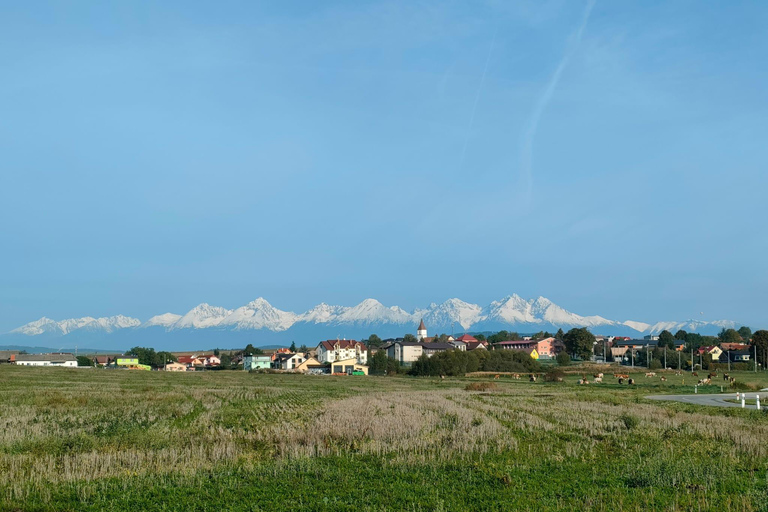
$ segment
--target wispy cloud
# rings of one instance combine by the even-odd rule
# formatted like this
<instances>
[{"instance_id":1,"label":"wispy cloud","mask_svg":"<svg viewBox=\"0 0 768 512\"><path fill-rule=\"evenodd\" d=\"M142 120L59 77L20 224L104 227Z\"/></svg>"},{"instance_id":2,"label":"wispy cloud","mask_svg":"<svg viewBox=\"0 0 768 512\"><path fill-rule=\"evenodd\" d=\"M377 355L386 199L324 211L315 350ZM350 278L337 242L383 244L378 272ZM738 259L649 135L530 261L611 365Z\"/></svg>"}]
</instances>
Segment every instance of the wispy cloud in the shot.
<instances>
[{"instance_id":1,"label":"wispy cloud","mask_svg":"<svg viewBox=\"0 0 768 512\"><path fill-rule=\"evenodd\" d=\"M497 31L495 31L493 37L486 59L480 82L475 97L467 130L467 132L461 155L459 162L459 170L463 167L465 157L469 141L473 127L478 104L487 73L490 61L495 45Z\"/></svg>"},{"instance_id":2,"label":"wispy cloud","mask_svg":"<svg viewBox=\"0 0 768 512\"><path fill-rule=\"evenodd\" d=\"M571 36L563 56L531 113L522 141L521 156L521 179L524 201L529 204L532 200L533 188L533 147L536 134L541 117L548 105L566 67L579 46L586 28L596 0L588 0L579 26L575 33Z\"/></svg>"}]
</instances>

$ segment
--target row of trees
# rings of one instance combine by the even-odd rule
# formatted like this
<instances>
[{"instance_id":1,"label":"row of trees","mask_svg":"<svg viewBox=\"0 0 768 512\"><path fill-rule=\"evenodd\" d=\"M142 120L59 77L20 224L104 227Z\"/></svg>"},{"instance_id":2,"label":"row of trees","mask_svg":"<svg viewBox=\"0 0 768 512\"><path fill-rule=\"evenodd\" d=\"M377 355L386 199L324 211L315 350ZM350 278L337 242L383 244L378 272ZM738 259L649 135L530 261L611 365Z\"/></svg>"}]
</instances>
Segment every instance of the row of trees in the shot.
<instances>
[{"instance_id":1,"label":"row of trees","mask_svg":"<svg viewBox=\"0 0 768 512\"><path fill-rule=\"evenodd\" d=\"M492 351L480 350L471 351L449 350L451 351L440 352L430 357L423 355L414 362L409 373L416 376L436 376L440 375L453 376L462 376L468 373L478 371L507 372L537 372L541 370L539 362L533 359L525 352L513 350L496 350Z\"/></svg>"}]
</instances>

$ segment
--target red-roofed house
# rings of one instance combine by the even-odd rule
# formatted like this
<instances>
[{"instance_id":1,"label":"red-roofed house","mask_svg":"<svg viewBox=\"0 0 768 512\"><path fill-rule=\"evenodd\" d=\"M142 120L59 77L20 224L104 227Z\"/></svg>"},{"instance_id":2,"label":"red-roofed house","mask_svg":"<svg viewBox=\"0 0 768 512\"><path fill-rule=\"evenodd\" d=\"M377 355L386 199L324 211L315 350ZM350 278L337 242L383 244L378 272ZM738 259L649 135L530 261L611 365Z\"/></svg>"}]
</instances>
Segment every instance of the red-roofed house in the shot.
<instances>
[{"instance_id":1,"label":"red-roofed house","mask_svg":"<svg viewBox=\"0 0 768 512\"><path fill-rule=\"evenodd\" d=\"M462 341L466 343L475 342L479 341L478 340L472 336L468 334L464 334L464 335L458 337L456 341Z\"/></svg>"},{"instance_id":2,"label":"red-roofed house","mask_svg":"<svg viewBox=\"0 0 768 512\"><path fill-rule=\"evenodd\" d=\"M555 358L561 351L565 350L565 345L561 341L554 338L554 336L535 341L535 346L539 357L548 358Z\"/></svg>"},{"instance_id":3,"label":"red-roofed house","mask_svg":"<svg viewBox=\"0 0 768 512\"><path fill-rule=\"evenodd\" d=\"M317 360L322 363L332 363L336 361L352 359L356 359L359 365L367 365L367 348L362 342L353 340L325 340L318 345L316 350L317 356Z\"/></svg>"}]
</instances>

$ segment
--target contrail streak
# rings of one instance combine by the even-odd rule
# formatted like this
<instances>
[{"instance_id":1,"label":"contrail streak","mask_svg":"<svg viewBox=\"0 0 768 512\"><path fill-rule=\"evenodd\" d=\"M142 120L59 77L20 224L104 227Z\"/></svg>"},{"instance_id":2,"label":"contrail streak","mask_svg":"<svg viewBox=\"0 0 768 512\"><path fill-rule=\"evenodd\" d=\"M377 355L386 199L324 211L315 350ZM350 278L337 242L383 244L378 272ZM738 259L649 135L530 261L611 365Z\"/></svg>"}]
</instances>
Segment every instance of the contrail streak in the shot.
<instances>
[{"instance_id":1,"label":"contrail streak","mask_svg":"<svg viewBox=\"0 0 768 512\"><path fill-rule=\"evenodd\" d=\"M540 120L543 113L548 105L561 77L563 71L579 45L589 20L591 12L597 0L588 0L578 29L572 37L560 62L535 106L528 123L528 127L524 135L522 143L521 160L522 179L525 192L526 203L530 203L532 197L533 183L533 144Z\"/></svg>"},{"instance_id":2,"label":"contrail streak","mask_svg":"<svg viewBox=\"0 0 768 512\"><path fill-rule=\"evenodd\" d=\"M495 30L493 38L487 56L479 85L476 94L471 114L464 145L462 151L459 165L459 169L462 168L471 133L474 123L475 116L480 97L483 87L489 65L490 59L494 49L497 32L499 30Z\"/></svg>"}]
</instances>

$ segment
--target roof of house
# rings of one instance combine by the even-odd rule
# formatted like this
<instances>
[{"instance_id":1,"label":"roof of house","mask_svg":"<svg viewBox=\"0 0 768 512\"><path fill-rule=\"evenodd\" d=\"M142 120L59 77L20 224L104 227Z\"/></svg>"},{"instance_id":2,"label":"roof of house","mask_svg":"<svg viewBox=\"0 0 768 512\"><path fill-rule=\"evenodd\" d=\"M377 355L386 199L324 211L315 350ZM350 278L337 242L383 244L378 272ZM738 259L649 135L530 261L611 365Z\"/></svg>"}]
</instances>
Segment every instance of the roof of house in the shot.
<instances>
[{"instance_id":1,"label":"roof of house","mask_svg":"<svg viewBox=\"0 0 768 512\"><path fill-rule=\"evenodd\" d=\"M730 350L731 351L748 350L750 345L739 343L721 343L720 346L721 349L726 351Z\"/></svg>"},{"instance_id":2,"label":"roof of house","mask_svg":"<svg viewBox=\"0 0 768 512\"><path fill-rule=\"evenodd\" d=\"M658 340L636 339L632 339L628 340L624 339L618 339L614 341L614 346L642 346L657 345Z\"/></svg>"},{"instance_id":3,"label":"roof of house","mask_svg":"<svg viewBox=\"0 0 768 512\"><path fill-rule=\"evenodd\" d=\"M328 350L334 350L336 345L338 345L340 349L360 347L361 350L366 350L365 344L359 341L353 340L340 340L328 340L320 342L319 346L322 346Z\"/></svg>"},{"instance_id":4,"label":"roof of house","mask_svg":"<svg viewBox=\"0 0 768 512\"><path fill-rule=\"evenodd\" d=\"M418 329L419 331L424 330L426 330L426 328L422 318L418 327Z\"/></svg>"},{"instance_id":5,"label":"roof of house","mask_svg":"<svg viewBox=\"0 0 768 512\"><path fill-rule=\"evenodd\" d=\"M485 343L484 345L482 341L478 341L474 342L469 342L467 345L467 350L473 350L481 347L485 349Z\"/></svg>"},{"instance_id":6,"label":"roof of house","mask_svg":"<svg viewBox=\"0 0 768 512\"><path fill-rule=\"evenodd\" d=\"M60 362L71 361L76 360L75 356L70 353L53 353L49 354L23 354L16 355L16 362L25 361L34 362L39 361Z\"/></svg>"},{"instance_id":7,"label":"roof of house","mask_svg":"<svg viewBox=\"0 0 768 512\"><path fill-rule=\"evenodd\" d=\"M504 341L496 343L495 345L536 345L537 343L536 341L530 340L511 340L507 341Z\"/></svg>"},{"instance_id":8,"label":"roof of house","mask_svg":"<svg viewBox=\"0 0 768 512\"><path fill-rule=\"evenodd\" d=\"M456 339L458 341L462 341L468 343L473 342L477 342L478 340L474 337L468 334L464 334Z\"/></svg>"},{"instance_id":9,"label":"roof of house","mask_svg":"<svg viewBox=\"0 0 768 512\"><path fill-rule=\"evenodd\" d=\"M449 343L431 342L433 343L422 343L423 348L429 350L448 350L453 349L456 347Z\"/></svg>"}]
</instances>

